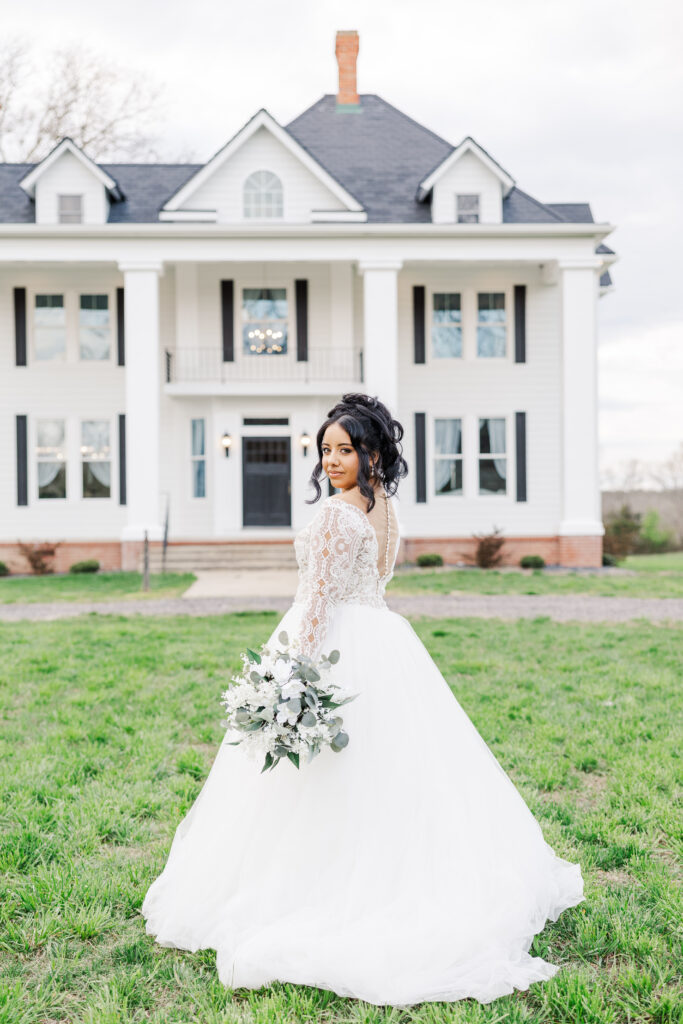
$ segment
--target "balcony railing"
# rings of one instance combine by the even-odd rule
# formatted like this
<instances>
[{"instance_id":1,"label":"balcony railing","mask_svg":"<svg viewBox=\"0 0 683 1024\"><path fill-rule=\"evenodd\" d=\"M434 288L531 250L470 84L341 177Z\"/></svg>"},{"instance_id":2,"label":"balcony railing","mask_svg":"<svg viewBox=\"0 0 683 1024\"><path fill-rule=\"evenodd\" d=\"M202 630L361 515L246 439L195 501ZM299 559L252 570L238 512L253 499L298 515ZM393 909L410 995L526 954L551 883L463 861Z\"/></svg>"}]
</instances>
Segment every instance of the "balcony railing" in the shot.
<instances>
[{"instance_id":1,"label":"balcony railing","mask_svg":"<svg viewBox=\"0 0 683 1024\"><path fill-rule=\"evenodd\" d=\"M181 347L165 350L165 383L177 383L286 382L328 382L341 381L363 383L363 368L362 349L309 349L307 360L297 360L295 353L280 355L239 355L235 361L223 361L221 348Z\"/></svg>"}]
</instances>

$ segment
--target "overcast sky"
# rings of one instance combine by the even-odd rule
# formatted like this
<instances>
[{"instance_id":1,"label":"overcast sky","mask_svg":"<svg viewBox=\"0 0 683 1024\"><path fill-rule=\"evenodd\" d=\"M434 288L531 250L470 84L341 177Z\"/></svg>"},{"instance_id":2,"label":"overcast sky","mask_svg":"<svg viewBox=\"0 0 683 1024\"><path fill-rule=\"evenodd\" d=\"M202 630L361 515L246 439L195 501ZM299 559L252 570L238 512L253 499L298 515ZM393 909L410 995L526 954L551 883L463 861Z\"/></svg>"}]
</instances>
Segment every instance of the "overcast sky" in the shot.
<instances>
[{"instance_id":1,"label":"overcast sky","mask_svg":"<svg viewBox=\"0 0 683 1024\"><path fill-rule=\"evenodd\" d=\"M283 125L324 94L338 91L334 42L336 29L359 30L358 89L378 94L453 144L470 134L512 175L519 187L545 202L589 201L596 220L616 225L606 242L621 257L611 271L616 290L599 301L599 374L601 465L609 468L633 457L651 461L665 459L683 439L683 261L680 257L683 199L683 4L671 0L477 0L469 4L450 0L298 0L294 5L270 0L260 2L119 0L111 9L84 0L31 0L31 4L5 6L3 32L26 35L40 52L62 42L78 41L165 86L165 118L158 128L165 157L206 160L262 105Z\"/></svg>"}]
</instances>

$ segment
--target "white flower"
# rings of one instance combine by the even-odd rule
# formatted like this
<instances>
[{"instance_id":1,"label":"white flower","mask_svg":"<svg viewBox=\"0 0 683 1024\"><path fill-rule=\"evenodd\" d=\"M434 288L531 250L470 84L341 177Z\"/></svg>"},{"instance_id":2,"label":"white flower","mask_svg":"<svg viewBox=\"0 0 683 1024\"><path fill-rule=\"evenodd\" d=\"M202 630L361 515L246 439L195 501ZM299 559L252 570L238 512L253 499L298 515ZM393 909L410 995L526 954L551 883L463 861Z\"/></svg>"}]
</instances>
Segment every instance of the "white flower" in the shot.
<instances>
[{"instance_id":1,"label":"white flower","mask_svg":"<svg viewBox=\"0 0 683 1024\"><path fill-rule=\"evenodd\" d=\"M289 708L286 703L280 706L275 719L282 724L294 724L296 721L299 713Z\"/></svg>"},{"instance_id":2,"label":"white flower","mask_svg":"<svg viewBox=\"0 0 683 1024\"><path fill-rule=\"evenodd\" d=\"M273 675L275 680L278 684L282 684L288 680L291 673L291 667L289 663L283 659L277 659L274 664L273 670Z\"/></svg>"},{"instance_id":3,"label":"white flower","mask_svg":"<svg viewBox=\"0 0 683 1024\"><path fill-rule=\"evenodd\" d=\"M299 679L293 679L281 686L281 692L283 697L287 699L300 695L305 690L305 686Z\"/></svg>"}]
</instances>

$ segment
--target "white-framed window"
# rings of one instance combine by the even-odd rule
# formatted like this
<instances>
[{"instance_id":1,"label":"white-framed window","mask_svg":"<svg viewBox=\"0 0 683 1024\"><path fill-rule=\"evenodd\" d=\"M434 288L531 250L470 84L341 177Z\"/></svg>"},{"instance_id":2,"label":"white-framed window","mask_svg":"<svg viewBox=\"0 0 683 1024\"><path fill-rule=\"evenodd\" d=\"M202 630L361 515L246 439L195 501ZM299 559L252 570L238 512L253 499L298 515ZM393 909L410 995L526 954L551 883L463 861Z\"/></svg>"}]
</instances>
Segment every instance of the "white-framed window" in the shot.
<instances>
[{"instance_id":1,"label":"white-framed window","mask_svg":"<svg viewBox=\"0 0 683 1024\"><path fill-rule=\"evenodd\" d=\"M192 493L193 498L204 498L206 494L206 456L205 418L192 418L191 423L191 459Z\"/></svg>"},{"instance_id":2,"label":"white-framed window","mask_svg":"<svg viewBox=\"0 0 683 1024\"><path fill-rule=\"evenodd\" d=\"M83 195L60 194L58 197L58 222L61 224L82 223L83 217Z\"/></svg>"},{"instance_id":3,"label":"white-framed window","mask_svg":"<svg viewBox=\"0 0 683 1024\"><path fill-rule=\"evenodd\" d=\"M462 343L462 320L461 293L433 292L432 298L431 349L433 358L463 357Z\"/></svg>"},{"instance_id":4,"label":"white-framed window","mask_svg":"<svg viewBox=\"0 0 683 1024\"><path fill-rule=\"evenodd\" d=\"M479 292L477 296L477 357L506 357L506 338L507 328L506 323L505 292Z\"/></svg>"},{"instance_id":5,"label":"white-framed window","mask_svg":"<svg viewBox=\"0 0 683 1024\"><path fill-rule=\"evenodd\" d=\"M507 470L506 417L488 417L479 419L479 453L478 457L479 483L479 494L505 494L507 490Z\"/></svg>"},{"instance_id":6,"label":"white-framed window","mask_svg":"<svg viewBox=\"0 0 683 1024\"><path fill-rule=\"evenodd\" d=\"M434 418L434 494L463 494L463 465L462 422L461 418Z\"/></svg>"},{"instance_id":7,"label":"white-framed window","mask_svg":"<svg viewBox=\"0 0 683 1024\"><path fill-rule=\"evenodd\" d=\"M35 299L33 321L33 340L34 356L36 360L44 361L61 359L65 359L67 335L65 302L63 294L36 294Z\"/></svg>"},{"instance_id":8,"label":"white-framed window","mask_svg":"<svg viewBox=\"0 0 683 1024\"><path fill-rule=\"evenodd\" d=\"M66 450L65 419L41 419L36 421L36 455L38 494L38 499L66 498Z\"/></svg>"},{"instance_id":9,"label":"white-framed window","mask_svg":"<svg viewBox=\"0 0 683 1024\"><path fill-rule=\"evenodd\" d=\"M276 174L268 170L258 170L249 175L244 184L243 193L243 212L245 218L283 218L283 189L281 180Z\"/></svg>"},{"instance_id":10,"label":"white-framed window","mask_svg":"<svg viewBox=\"0 0 683 1024\"><path fill-rule=\"evenodd\" d=\"M81 428L82 498L111 498L111 467L110 422L106 420L82 420Z\"/></svg>"},{"instance_id":11,"label":"white-framed window","mask_svg":"<svg viewBox=\"0 0 683 1024\"><path fill-rule=\"evenodd\" d=\"M243 352L248 355L281 355L287 353L288 325L288 304L286 288L242 288L242 322Z\"/></svg>"},{"instance_id":12,"label":"white-framed window","mask_svg":"<svg viewBox=\"0 0 683 1024\"><path fill-rule=\"evenodd\" d=\"M480 196L477 194L456 194L456 223L478 223L480 218Z\"/></svg>"},{"instance_id":13,"label":"white-framed window","mask_svg":"<svg viewBox=\"0 0 683 1024\"><path fill-rule=\"evenodd\" d=\"M80 294L79 321L79 355L81 360L109 360L111 355L111 326L108 294Z\"/></svg>"}]
</instances>

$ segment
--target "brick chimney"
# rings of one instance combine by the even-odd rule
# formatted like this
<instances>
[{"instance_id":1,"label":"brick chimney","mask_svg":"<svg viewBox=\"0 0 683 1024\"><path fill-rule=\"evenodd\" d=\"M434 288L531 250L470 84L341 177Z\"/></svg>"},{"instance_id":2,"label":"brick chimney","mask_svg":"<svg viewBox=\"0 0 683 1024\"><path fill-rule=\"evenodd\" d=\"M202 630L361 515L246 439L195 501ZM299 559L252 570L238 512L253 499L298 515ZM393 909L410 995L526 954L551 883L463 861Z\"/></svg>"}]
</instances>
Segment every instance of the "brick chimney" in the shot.
<instances>
[{"instance_id":1,"label":"brick chimney","mask_svg":"<svg viewBox=\"0 0 683 1024\"><path fill-rule=\"evenodd\" d=\"M335 54L337 58L339 75L339 88L337 96L337 107L360 109L359 96L357 92L356 71L356 62L359 49L359 36L356 30L349 31L337 31L336 36Z\"/></svg>"}]
</instances>

